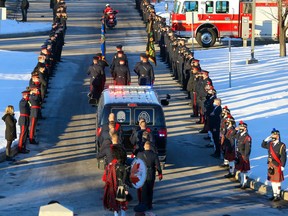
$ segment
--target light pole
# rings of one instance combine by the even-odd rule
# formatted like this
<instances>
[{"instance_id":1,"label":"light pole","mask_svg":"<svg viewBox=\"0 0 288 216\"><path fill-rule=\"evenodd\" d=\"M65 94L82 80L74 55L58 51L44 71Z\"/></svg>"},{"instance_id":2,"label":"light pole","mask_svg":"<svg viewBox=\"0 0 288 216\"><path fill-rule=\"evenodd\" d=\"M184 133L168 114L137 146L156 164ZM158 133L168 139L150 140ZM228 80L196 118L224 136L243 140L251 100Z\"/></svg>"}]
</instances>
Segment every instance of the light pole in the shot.
<instances>
[{"instance_id":1,"label":"light pole","mask_svg":"<svg viewBox=\"0 0 288 216\"><path fill-rule=\"evenodd\" d=\"M254 58L255 41L255 23L256 7L256 0L253 0L252 5L252 30L251 35L252 33L251 40L251 59L246 61L247 65L248 64L258 63L258 60Z\"/></svg>"}]
</instances>

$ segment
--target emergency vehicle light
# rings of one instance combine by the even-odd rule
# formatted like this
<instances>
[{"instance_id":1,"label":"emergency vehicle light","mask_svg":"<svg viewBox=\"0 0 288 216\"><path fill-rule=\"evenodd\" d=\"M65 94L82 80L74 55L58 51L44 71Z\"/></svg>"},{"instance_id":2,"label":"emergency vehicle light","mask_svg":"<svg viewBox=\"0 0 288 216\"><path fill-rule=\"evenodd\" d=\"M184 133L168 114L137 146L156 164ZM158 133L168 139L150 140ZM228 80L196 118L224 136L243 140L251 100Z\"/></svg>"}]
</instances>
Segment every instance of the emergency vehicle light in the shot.
<instances>
[{"instance_id":1,"label":"emergency vehicle light","mask_svg":"<svg viewBox=\"0 0 288 216\"><path fill-rule=\"evenodd\" d=\"M113 85L109 85L109 89L112 90L127 90L125 91L134 90L150 90L151 88L151 86L129 86Z\"/></svg>"},{"instance_id":2,"label":"emergency vehicle light","mask_svg":"<svg viewBox=\"0 0 288 216\"><path fill-rule=\"evenodd\" d=\"M137 104L135 103L128 103L127 106L130 107L137 107Z\"/></svg>"}]
</instances>

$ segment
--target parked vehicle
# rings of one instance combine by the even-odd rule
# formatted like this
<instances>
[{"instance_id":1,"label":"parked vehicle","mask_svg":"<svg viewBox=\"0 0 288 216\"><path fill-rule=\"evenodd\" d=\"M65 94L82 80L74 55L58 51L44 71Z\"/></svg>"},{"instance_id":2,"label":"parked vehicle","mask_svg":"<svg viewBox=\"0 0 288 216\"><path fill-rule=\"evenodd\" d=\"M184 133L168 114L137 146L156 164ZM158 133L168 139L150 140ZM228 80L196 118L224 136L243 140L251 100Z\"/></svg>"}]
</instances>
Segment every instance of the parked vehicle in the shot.
<instances>
[{"instance_id":1,"label":"parked vehicle","mask_svg":"<svg viewBox=\"0 0 288 216\"><path fill-rule=\"evenodd\" d=\"M184 37L191 37L192 33L201 47L209 47L214 45L217 38L227 37L238 38L251 38L252 16L252 1L242 0L212 0L208 1L198 0L193 1L191 0L175 0L174 9L171 15L171 26L177 35ZM278 28L277 13L278 15L277 5L277 1L271 0L255 0L256 7L255 14L256 12L255 21L255 38L259 37L264 38L277 38L279 33Z\"/></svg>"}]
</instances>

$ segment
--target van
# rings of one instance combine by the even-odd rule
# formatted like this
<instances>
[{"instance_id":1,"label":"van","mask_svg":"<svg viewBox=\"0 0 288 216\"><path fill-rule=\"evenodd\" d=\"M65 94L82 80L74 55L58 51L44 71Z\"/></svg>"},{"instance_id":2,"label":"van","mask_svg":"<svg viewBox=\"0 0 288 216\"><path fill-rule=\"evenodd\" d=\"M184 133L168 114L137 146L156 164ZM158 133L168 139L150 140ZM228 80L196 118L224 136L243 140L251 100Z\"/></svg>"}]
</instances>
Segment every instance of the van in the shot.
<instances>
[{"instance_id":1,"label":"van","mask_svg":"<svg viewBox=\"0 0 288 216\"><path fill-rule=\"evenodd\" d=\"M99 140L103 124L107 123L109 114L114 113L115 117L115 121L121 124L123 143L128 155L132 153L133 147L130 141L130 137L133 131L139 124L139 119L144 118L147 123L147 127L150 128L156 146L158 150L158 156L163 169L166 161L167 130L164 113L161 104L155 91L149 86L116 86L112 85L103 91L99 100L97 108L96 119L96 152L99 152L100 145ZM103 168L103 164L99 166L99 163L103 163L103 160L98 162L98 166Z\"/></svg>"}]
</instances>

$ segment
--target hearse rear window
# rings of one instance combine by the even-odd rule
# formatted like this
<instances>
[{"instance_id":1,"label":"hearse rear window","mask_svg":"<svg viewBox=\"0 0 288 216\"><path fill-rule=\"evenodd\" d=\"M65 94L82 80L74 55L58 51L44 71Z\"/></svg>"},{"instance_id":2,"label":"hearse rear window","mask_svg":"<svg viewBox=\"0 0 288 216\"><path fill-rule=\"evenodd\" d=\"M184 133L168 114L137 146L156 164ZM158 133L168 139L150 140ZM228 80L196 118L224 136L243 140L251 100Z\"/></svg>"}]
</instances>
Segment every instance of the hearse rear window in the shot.
<instances>
[{"instance_id":1,"label":"hearse rear window","mask_svg":"<svg viewBox=\"0 0 288 216\"><path fill-rule=\"evenodd\" d=\"M112 108L111 111L112 112L115 114L115 120L118 122L122 125L130 125L131 119L131 109L129 108Z\"/></svg>"},{"instance_id":2,"label":"hearse rear window","mask_svg":"<svg viewBox=\"0 0 288 216\"><path fill-rule=\"evenodd\" d=\"M144 108L139 109L135 108L134 117L136 126L137 124L138 126L139 120L140 118L144 118L146 121L147 125L154 125L154 109L142 109Z\"/></svg>"}]
</instances>

